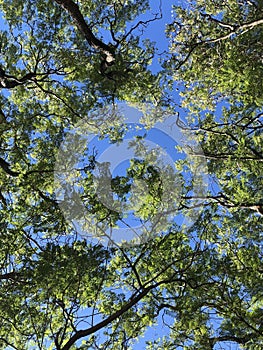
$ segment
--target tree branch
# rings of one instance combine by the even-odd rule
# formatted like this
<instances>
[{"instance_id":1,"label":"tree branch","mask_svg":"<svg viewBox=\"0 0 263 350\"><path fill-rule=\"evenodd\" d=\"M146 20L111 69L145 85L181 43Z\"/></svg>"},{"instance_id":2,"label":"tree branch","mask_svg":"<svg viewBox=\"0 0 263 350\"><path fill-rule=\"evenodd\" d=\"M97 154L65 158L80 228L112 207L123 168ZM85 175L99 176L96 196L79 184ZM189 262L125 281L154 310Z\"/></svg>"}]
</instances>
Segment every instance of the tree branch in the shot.
<instances>
[{"instance_id":1,"label":"tree branch","mask_svg":"<svg viewBox=\"0 0 263 350\"><path fill-rule=\"evenodd\" d=\"M133 298L125 305L119 310L114 313L104 320L100 322L94 326L84 330L80 330L75 333L62 348L61 350L69 350L72 345L78 340L84 337L92 334L105 327L115 320L120 317L127 311L135 305L143 298L153 289L160 284L156 284L148 287L141 291L137 296Z\"/></svg>"},{"instance_id":2,"label":"tree branch","mask_svg":"<svg viewBox=\"0 0 263 350\"><path fill-rule=\"evenodd\" d=\"M8 279L14 280L19 276L17 272L13 271L12 272L6 273L0 275L0 281L5 280L10 280Z\"/></svg>"},{"instance_id":3,"label":"tree branch","mask_svg":"<svg viewBox=\"0 0 263 350\"><path fill-rule=\"evenodd\" d=\"M210 39L206 40L200 42L200 44L204 44L215 43L220 41L225 40L229 38L233 35L242 35L244 30L250 30L254 28L256 26L263 24L263 17L262 19L258 19L258 20L246 23L243 24L239 26L231 26L235 29L233 30L227 34L220 37L214 39Z\"/></svg>"},{"instance_id":4,"label":"tree branch","mask_svg":"<svg viewBox=\"0 0 263 350\"><path fill-rule=\"evenodd\" d=\"M114 49L97 38L94 35L92 31L86 22L80 10L78 5L71 0L53 0L68 12L74 21L76 25L79 30L84 36L87 41L91 47L105 55L105 64L110 67L115 61Z\"/></svg>"},{"instance_id":5,"label":"tree branch","mask_svg":"<svg viewBox=\"0 0 263 350\"><path fill-rule=\"evenodd\" d=\"M19 172L12 171L10 168L10 164L7 162L2 158L0 158L0 166L7 174L11 176L16 177L19 175Z\"/></svg>"},{"instance_id":6,"label":"tree branch","mask_svg":"<svg viewBox=\"0 0 263 350\"><path fill-rule=\"evenodd\" d=\"M14 76L6 74L6 73L1 66L0 69L0 87L5 88L13 88L19 85L22 85L28 81L32 80L32 78L36 77L37 74L32 72L26 74L26 75L19 79Z\"/></svg>"},{"instance_id":7,"label":"tree branch","mask_svg":"<svg viewBox=\"0 0 263 350\"><path fill-rule=\"evenodd\" d=\"M210 338L209 341L213 349L216 343L221 342L226 342L228 341L235 342L238 344L243 344L247 343L250 339L253 339L254 335L255 334L251 334L244 337L230 336L232 335L221 336Z\"/></svg>"}]
</instances>

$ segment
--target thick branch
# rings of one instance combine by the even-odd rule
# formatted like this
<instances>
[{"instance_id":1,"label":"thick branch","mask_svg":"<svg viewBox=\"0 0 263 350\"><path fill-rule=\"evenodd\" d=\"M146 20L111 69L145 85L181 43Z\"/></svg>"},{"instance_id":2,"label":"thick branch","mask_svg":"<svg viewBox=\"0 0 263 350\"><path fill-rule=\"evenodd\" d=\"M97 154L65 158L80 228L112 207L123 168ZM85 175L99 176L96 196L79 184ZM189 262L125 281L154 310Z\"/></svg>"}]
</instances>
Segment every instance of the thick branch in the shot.
<instances>
[{"instance_id":1,"label":"thick branch","mask_svg":"<svg viewBox=\"0 0 263 350\"><path fill-rule=\"evenodd\" d=\"M0 166L7 174L11 176L16 177L19 175L19 172L12 171L10 168L10 164L7 162L2 158L0 158Z\"/></svg>"},{"instance_id":2,"label":"thick branch","mask_svg":"<svg viewBox=\"0 0 263 350\"><path fill-rule=\"evenodd\" d=\"M32 78L36 77L36 73L33 73L31 72L27 74L23 77L21 78L17 78L14 76L6 74L4 70L0 67L0 87L3 88L9 88L7 89L13 88L17 86L25 84L28 81L32 80Z\"/></svg>"},{"instance_id":3,"label":"thick branch","mask_svg":"<svg viewBox=\"0 0 263 350\"><path fill-rule=\"evenodd\" d=\"M71 0L55 0L56 4L57 3L68 12L73 19L76 25L80 31L84 36L90 46L99 51L106 56L105 61L106 61L108 66L112 65L115 59L114 54L114 50L108 45L102 42L102 41L95 37L80 11L79 6Z\"/></svg>"},{"instance_id":4,"label":"thick branch","mask_svg":"<svg viewBox=\"0 0 263 350\"><path fill-rule=\"evenodd\" d=\"M154 289L158 284L154 285L152 285L146 288L140 293L135 297L133 298L125 305L119 310L114 313L104 320L94 326L84 330L80 330L75 333L62 348L61 350L69 350L72 345L78 340L89 335L90 335L107 326L115 320L120 317L127 311L133 307L135 305L150 292L150 290Z\"/></svg>"},{"instance_id":5,"label":"thick branch","mask_svg":"<svg viewBox=\"0 0 263 350\"><path fill-rule=\"evenodd\" d=\"M3 280L9 280L9 279L13 280L17 278L18 276L18 275L15 271L11 271L13 272L5 273L0 275L0 281Z\"/></svg>"},{"instance_id":6,"label":"thick branch","mask_svg":"<svg viewBox=\"0 0 263 350\"><path fill-rule=\"evenodd\" d=\"M214 348L215 344L219 342L229 342L229 341L238 343L239 344L244 344L248 342L250 340L255 336L254 334L250 334L243 337L239 337L230 335L214 337L209 339L209 340L211 344L212 348Z\"/></svg>"}]
</instances>

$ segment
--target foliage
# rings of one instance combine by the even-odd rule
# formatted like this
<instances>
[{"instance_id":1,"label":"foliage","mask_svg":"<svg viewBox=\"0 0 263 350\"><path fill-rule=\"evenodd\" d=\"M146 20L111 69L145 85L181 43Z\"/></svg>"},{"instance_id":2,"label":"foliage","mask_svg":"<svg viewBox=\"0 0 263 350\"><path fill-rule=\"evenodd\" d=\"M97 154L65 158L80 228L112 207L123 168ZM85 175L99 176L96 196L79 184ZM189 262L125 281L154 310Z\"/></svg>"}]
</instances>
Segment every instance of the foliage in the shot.
<instances>
[{"instance_id":1,"label":"foliage","mask_svg":"<svg viewBox=\"0 0 263 350\"><path fill-rule=\"evenodd\" d=\"M174 6L174 18L166 30L170 43L170 53L162 55L162 71L155 74L149 68L159 49L147 37L147 26L151 23L158 25L159 14L153 15L148 1L92 1L52 0L38 1L0 0L0 9L5 20L1 33L0 88L0 121L1 136L0 151L0 269L0 349L131 349L148 328L159 323L160 337L147 342L147 349L215 349L219 346L234 344L248 350L261 349L263 344L262 253L262 164L263 160L262 119L262 1L242 0L235 1L197 0ZM71 174L81 194L82 204L102 232L110 231L124 220L127 207L136 214L148 238L136 245L116 244L105 246L88 238L75 227L68 225L53 185L55 165L63 151L60 146L76 123L84 120L89 130L113 143L120 143L127 131L116 105L120 101L141 105L147 103L159 112L147 114L149 125L169 113L175 105L179 116L176 122L184 133L195 134L204 152L199 153L189 144L186 148L191 157L175 161L177 172L160 162L158 150L149 151L144 146L144 137L140 137L129 146L135 146L135 155L124 175L110 178L111 198L104 198L97 188L96 168L107 175L107 164L99 164L96 153L86 153L77 165L70 156L62 157L60 164L71 167ZM207 161L207 176L210 182L208 192L195 191L193 171L205 157ZM199 217L191 227L179 224L172 214L176 213L187 218L197 209ZM72 201L75 191L68 193L68 213L75 219L84 215ZM170 87L177 87L181 93L180 107L174 93L167 93ZM117 196L120 207L110 205Z\"/></svg>"},{"instance_id":2,"label":"foliage","mask_svg":"<svg viewBox=\"0 0 263 350\"><path fill-rule=\"evenodd\" d=\"M184 103L190 110L214 109L218 102L223 100L231 103L243 103L243 109L262 108L262 82L260 78L262 74L262 5L261 1L256 2L241 0L239 1L189 1L187 8L174 6L175 18L173 23L168 26L167 31L171 39L171 49L174 53L165 66L173 72L174 78L185 82Z\"/></svg>"}]
</instances>

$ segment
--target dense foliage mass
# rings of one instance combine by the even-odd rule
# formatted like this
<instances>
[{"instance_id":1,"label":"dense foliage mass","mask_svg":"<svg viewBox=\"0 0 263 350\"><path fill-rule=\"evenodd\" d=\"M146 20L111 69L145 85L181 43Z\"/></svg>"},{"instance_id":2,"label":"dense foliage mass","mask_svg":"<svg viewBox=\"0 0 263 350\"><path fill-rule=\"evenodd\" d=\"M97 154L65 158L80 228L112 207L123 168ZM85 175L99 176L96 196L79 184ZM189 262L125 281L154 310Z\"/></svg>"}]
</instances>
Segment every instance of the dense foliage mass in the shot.
<instances>
[{"instance_id":1,"label":"dense foliage mass","mask_svg":"<svg viewBox=\"0 0 263 350\"><path fill-rule=\"evenodd\" d=\"M165 52L158 51L158 43L151 42L148 28L154 29L162 15L162 3L156 15L148 0L42 0L1 0L0 7L2 17L0 37L0 131L0 228L0 349L30 349L131 349L148 328L159 323L159 336L141 346L148 349L216 349L229 347L251 350L260 350L263 346L263 272L262 266L263 168L263 111L263 2L259 0L218 0L174 1L171 18L167 18L166 34L170 49ZM131 207L152 238L135 245L113 244L106 246L92 240L69 224L54 188L54 172L60 147L74 125L84 120L93 132L103 138L108 137L112 143L120 143L126 132L124 122L117 108L119 101L138 106L152 106L145 119L148 126L170 114L179 115L173 118L183 132L195 134L202 148L202 153L189 147L190 157L176 161L176 173L168 167L162 170L171 181L168 189L164 189L159 169L152 164L150 155L143 147L143 135L135 143L140 157L132 159L125 175L112 178L111 189L123 205L131 201ZM117 227L124 218L122 211L104 204L94 187L96 154L89 150L79 164L72 164L80 182L82 204L102 232ZM208 192L195 193L191 159L207 163ZM155 222L158 213L168 212L170 208L184 218L194 209L201 209L193 226L180 226L176 220ZM144 181L150 190L146 193L138 187L140 201L131 199L132 183ZM169 190L181 183L181 195L179 199ZM79 215L69 203L67 208L73 220ZM158 72L150 66L157 58L161 61Z\"/></svg>"}]
</instances>

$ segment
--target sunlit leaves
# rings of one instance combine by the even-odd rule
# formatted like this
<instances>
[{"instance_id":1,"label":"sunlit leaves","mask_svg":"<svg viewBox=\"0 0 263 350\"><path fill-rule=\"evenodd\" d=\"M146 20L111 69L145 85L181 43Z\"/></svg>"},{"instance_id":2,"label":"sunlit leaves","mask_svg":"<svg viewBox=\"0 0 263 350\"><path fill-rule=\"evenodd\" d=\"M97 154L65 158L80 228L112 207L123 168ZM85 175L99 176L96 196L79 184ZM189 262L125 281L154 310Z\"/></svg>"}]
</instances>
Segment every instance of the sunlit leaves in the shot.
<instances>
[{"instance_id":1,"label":"sunlit leaves","mask_svg":"<svg viewBox=\"0 0 263 350\"><path fill-rule=\"evenodd\" d=\"M185 10L179 6L174 8L175 20L166 30L171 39L171 46L172 56L167 67L174 67L173 73L175 79L184 80L187 87L182 94L185 98L185 106L190 109L214 109L217 101L226 98L232 101L242 101L247 106L262 107L262 86L260 77L262 73L262 48L260 44L262 35L262 25L256 25L256 21L260 18L261 6L245 1L231 1L226 4L216 4L211 1L206 2L198 1L189 4ZM255 21L255 25L248 26L243 29L242 25Z\"/></svg>"},{"instance_id":2,"label":"sunlit leaves","mask_svg":"<svg viewBox=\"0 0 263 350\"><path fill-rule=\"evenodd\" d=\"M94 35L104 41L115 54L115 63L103 70L103 52L91 46L59 1L10 1L0 1L0 8L6 21L0 37L2 79L14 82L13 87L2 89L0 117L1 140L0 195L0 269L0 349L66 349L89 348L126 349L149 327L158 323L166 336L148 343L148 349L211 349L231 341L249 350L262 349L262 112L262 3L254 1L182 1L174 10L173 22L167 27L167 34L171 41L167 60L163 58L163 73L153 74L149 68L156 53L155 45L143 35L148 22L139 22L149 8L149 1L77 1L79 8ZM59 147L73 125L86 117L86 132L96 133L100 139L108 137L109 143L120 143L127 131L119 114L110 115L108 106L123 100L142 106L144 120L149 127L172 111L174 105L186 108L190 112L184 122L176 121L185 131L195 133L203 151L196 155L190 145L186 145L191 158L177 161L174 169L157 162L160 151L144 152L142 138L135 141L136 153L124 175L108 177L108 195L103 197L103 184L96 175L96 165L102 175L108 174L108 164L97 162L96 153L85 153L79 164L65 151L58 161ZM103 247L92 240L92 231L99 222L102 237L116 227L127 215L126 209L134 213L147 231L149 224L153 223L146 240L137 245L126 244ZM60 190L68 197L67 210L75 226L69 228L59 206L61 198L57 196L53 181L54 165L56 161L62 166L70 166L69 179L75 181L73 193L68 193L66 183L62 181ZM193 187L194 180L201 186L201 180L188 172L193 168L191 160L197 157L207 160L207 176L211 181L207 193ZM193 225L177 225L167 213L180 212L186 216L195 208L203 208ZM95 219L83 231L73 220L88 214ZM177 83L183 100L167 95L166 80L171 88ZM64 143L78 154L81 148L77 134L75 145ZM77 197L77 189L85 212L72 202L72 196Z\"/></svg>"}]
</instances>

